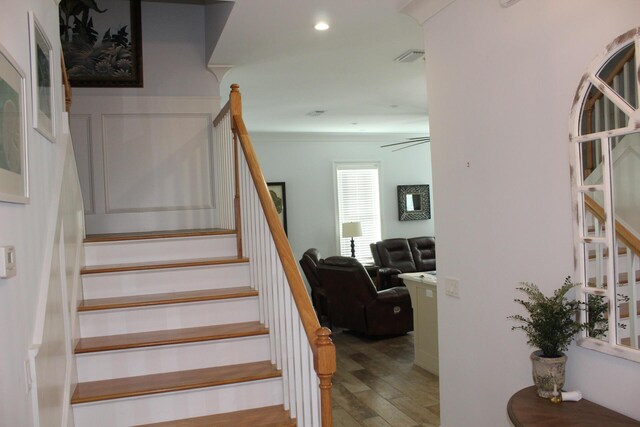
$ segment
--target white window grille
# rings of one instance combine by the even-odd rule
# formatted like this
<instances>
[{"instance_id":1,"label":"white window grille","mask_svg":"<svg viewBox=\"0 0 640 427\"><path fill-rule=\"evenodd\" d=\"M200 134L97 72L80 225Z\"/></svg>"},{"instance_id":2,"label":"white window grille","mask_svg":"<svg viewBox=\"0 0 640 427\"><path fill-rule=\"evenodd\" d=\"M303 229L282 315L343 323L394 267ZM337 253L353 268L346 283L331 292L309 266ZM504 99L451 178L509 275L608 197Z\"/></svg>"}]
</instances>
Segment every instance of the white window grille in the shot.
<instances>
[{"instance_id":1,"label":"white window grille","mask_svg":"<svg viewBox=\"0 0 640 427\"><path fill-rule=\"evenodd\" d=\"M379 163L335 163L336 194L337 204L336 232L339 243L339 253L343 256L351 256L351 237L342 237L342 224L346 222L361 222L362 236L354 238L356 258L363 263L368 263L372 261L372 257L369 244L381 240L380 200L379 193Z\"/></svg>"}]
</instances>

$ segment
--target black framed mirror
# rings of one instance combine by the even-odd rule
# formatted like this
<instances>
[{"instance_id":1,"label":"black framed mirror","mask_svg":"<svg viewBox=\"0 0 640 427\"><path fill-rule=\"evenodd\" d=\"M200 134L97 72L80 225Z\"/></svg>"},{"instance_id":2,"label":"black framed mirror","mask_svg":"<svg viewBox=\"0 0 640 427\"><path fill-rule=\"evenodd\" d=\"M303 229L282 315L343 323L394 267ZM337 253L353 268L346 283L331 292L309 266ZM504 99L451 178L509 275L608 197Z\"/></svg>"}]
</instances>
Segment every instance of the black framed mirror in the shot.
<instances>
[{"instance_id":1,"label":"black framed mirror","mask_svg":"<svg viewBox=\"0 0 640 427\"><path fill-rule=\"evenodd\" d=\"M430 204L429 185L397 185L399 221L420 220L431 219Z\"/></svg>"}]
</instances>

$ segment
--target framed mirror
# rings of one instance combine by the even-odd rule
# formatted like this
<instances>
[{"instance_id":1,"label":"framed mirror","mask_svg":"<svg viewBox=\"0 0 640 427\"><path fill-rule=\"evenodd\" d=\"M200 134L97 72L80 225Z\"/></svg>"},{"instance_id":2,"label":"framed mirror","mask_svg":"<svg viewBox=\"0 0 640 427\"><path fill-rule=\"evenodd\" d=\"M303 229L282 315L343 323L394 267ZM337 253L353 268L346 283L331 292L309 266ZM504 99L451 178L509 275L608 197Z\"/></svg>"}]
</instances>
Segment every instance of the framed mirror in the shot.
<instances>
[{"instance_id":1,"label":"framed mirror","mask_svg":"<svg viewBox=\"0 0 640 427\"><path fill-rule=\"evenodd\" d=\"M577 275L582 283L580 295L586 309L582 313L582 320L588 322L588 328L577 342L583 347L640 362L640 214L640 149L640 136L637 123L640 118L638 64L637 52L640 45L640 26L616 38L602 55L594 61L580 82L572 109L570 134L574 224L574 246Z\"/></svg>"},{"instance_id":2,"label":"framed mirror","mask_svg":"<svg viewBox=\"0 0 640 427\"><path fill-rule=\"evenodd\" d=\"M431 219L430 206L429 185L397 185L399 221L420 220Z\"/></svg>"}]
</instances>

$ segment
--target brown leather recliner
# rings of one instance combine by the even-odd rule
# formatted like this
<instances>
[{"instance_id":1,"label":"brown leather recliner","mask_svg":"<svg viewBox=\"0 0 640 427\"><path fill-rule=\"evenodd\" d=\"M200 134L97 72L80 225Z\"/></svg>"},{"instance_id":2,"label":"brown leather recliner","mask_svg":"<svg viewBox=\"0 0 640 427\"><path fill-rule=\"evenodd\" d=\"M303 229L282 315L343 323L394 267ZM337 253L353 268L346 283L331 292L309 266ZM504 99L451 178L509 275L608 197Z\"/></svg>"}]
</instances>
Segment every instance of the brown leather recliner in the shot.
<instances>
[{"instance_id":1,"label":"brown leather recliner","mask_svg":"<svg viewBox=\"0 0 640 427\"><path fill-rule=\"evenodd\" d=\"M378 273L378 283L380 289L403 285L402 280L396 276L402 273L429 271L436 271L435 237L416 237L411 239L401 238L388 239L373 243L370 245L375 264L381 267Z\"/></svg>"},{"instance_id":2,"label":"brown leather recliner","mask_svg":"<svg viewBox=\"0 0 640 427\"><path fill-rule=\"evenodd\" d=\"M413 313L408 289L404 287L397 287L381 291L377 291L365 268L354 258L349 257L333 256L320 261L317 267L320 279L325 291L331 321L333 325L374 336L403 334L413 330Z\"/></svg>"},{"instance_id":3,"label":"brown leather recliner","mask_svg":"<svg viewBox=\"0 0 640 427\"><path fill-rule=\"evenodd\" d=\"M317 266L321 257L319 251L315 248L311 248L303 253L302 257L299 261L299 263L311 288L311 295L312 303L316 312L318 319L322 320L323 316L328 318L328 312L325 291L320 281L318 273Z\"/></svg>"}]
</instances>

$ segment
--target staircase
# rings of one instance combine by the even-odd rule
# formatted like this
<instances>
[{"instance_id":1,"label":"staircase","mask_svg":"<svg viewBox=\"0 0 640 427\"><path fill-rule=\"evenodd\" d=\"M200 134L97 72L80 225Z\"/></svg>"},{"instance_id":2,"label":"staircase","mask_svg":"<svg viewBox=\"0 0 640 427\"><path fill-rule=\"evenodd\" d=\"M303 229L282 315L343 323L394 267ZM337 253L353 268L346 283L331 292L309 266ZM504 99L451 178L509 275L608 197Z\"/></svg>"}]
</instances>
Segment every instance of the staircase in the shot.
<instances>
[{"instance_id":1,"label":"staircase","mask_svg":"<svg viewBox=\"0 0 640 427\"><path fill-rule=\"evenodd\" d=\"M611 281L607 273L609 262L612 261L615 267L616 276L614 290L615 300L605 298L605 301L615 309L607 312L603 321L607 322L611 319L615 319L611 326L616 330L616 342L621 345L639 349L640 335L640 270L638 264L638 255L633 235L616 220L616 240L617 250L609 251L601 245L593 244L588 253L588 262L586 263L587 287L595 291L594 294L603 297L607 297L607 289ZM585 196L589 213L587 217L591 224L588 229L589 234L597 238L606 233L602 224L604 213L598 203ZM605 332L602 336L594 337L603 340L608 340L610 334ZM610 325L606 323L599 324L607 330ZM613 259L610 259L611 252L613 252Z\"/></svg>"},{"instance_id":2,"label":"staircase","mask_svg":"<svg viewBox=\"0 0 640 427\"><path fill-rule=\"evenodd\" d=\"M173 426L296 426L284 406L282 372L271 360L269 329L260 321L258 291L249 286L250 259L237 256L236 233L223 230L199 230L195 231L91 236L85 240L85 268L81 271L83 298L78 310L81 337L75 348L78 382L71 399L76 426L106 427L144 425Z\"/></svg>"}]
</instances>

